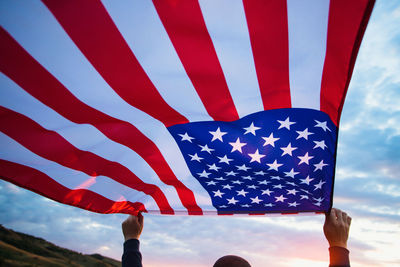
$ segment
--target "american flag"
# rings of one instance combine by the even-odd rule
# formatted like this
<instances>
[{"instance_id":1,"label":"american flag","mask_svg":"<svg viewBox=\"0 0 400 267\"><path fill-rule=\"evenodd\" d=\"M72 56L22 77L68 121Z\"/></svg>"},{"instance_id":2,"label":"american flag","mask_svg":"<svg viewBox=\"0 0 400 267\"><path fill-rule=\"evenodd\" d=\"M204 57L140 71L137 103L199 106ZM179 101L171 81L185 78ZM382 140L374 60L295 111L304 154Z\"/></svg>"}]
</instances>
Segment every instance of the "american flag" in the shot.
<instances>
[{"instance_id":1,"label":"american flag","mask_svg":"<svg viewBox=\"0 0 400 267\"><path fill-rule=\"evenodd\" d=\"M138 213L208 215L325 212L332 206L336 149L339 119L360 43L374 4L374 0L277 0L273 1L251 0L198 0L111 1L44 0L40 1L1 1L0 7L0 178L59 202L102 213Z\"/></svg>"}]
</instances>

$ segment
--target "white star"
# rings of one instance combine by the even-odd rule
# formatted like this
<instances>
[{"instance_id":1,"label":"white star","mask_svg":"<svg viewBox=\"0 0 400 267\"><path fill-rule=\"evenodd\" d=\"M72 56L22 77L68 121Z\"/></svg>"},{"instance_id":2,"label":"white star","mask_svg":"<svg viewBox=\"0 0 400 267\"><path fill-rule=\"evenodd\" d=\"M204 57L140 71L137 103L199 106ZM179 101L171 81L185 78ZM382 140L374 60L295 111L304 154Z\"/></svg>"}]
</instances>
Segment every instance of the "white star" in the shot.
<instances>
[{"instance_id":1,"label":"white star","mask_svg":"<svg viewBox=\"0 0 400 267\"><path fill-rule=\"evenodd\" d=\"M318 127L322 128L326 133L326 130L331 131L327 126L327 121L321 122L317 120L314 121L317 123L314 127Z\"/></svg>"},{"instance_id":2,"label":"white star","mask_svg":"<svg viewBox=\"0 0 400 267\"><path fill-rule=\"evenodd\" d=\"M199 145L201 147L201 151L205 151L209 153L210 154L212 154L210 153L216 149L213 149L209 148L207 144L203 145L205 146Z\"/></svg>"},{"instance_id":3,"label":"white star","mask_svg":"<svg viewBox=\"0 0 400 267\"><path fill-rule=\"evenodd\" d=\"M276 198L275 202L285 202L283 201L288 198L283 197L283 195L282 195L278 197L274 197Z\"/></svg>"},{"instance_id":4,"label":"white star","mask_svg":"<svg viewBox=\"0 0 400 267\"><path fill-rule=\"evenodd\" d=\"M236 176L237 173L232 171L228 172L225 172L226 176Z\"/></svg>"},{"instance_id":5,"label":"white star","mask_svg":"<svg viewBox=\"0 0 400 267\"><path fill-rule=\"evenodd\" d=\"M297 157L301 160L300 161L298 165L302 164L303 163L307 164L308 166L309 164L309 160L315 157L311 156L310 155L309 157L308 152L303 156L299 156Z\"/></svg>"},{"instance_id":6,"label":"white star","mask_svg":"<svg viewBox=\"0 0 400 267\"><path fill-rule=\"evenodd\" d=\"M256 189L259 187L255 185L248 185L247 188Z\"/></svg>"},{"instance_id":7,"label":"white star","mask_svg":"<svg viewBox=\"0 0 400 267\"><path fill-rule=\"evenodd\" d=\"M220 127L218 127L216 131L209 131L209 133L213 136L211 142L218 139L219 140L222 142L223 142L222 136L228 133L226 132L222 132L220 131Z\"/></svg>"},{"instance_id":8,"label":"white star","mask_svg":"<svg viewBox=\"0 0 400 267\"><path fill-rule=\"evenodd\" d=\"M250 176L242 176L243 179L248 180L253 180L254 178Z\"/></svg>"},{"instance_id":9,"label":"white star","mask_svg":"<svg viewBox=\"0 0 400 267\"><path fill-rule=\"evenodd\" d=\"M232 150L231 153L235 151L240 151L238 152L242 153L242 147L246 145L248 143L240 143L240 139L238 137L236 141L237 142L230 142L228 143L232 146Z\"/></svg>"},{"instance_id":10,"label":"white star","mask_svg":"<svg viewBox=\"0 0 400 267\"><path fill-rule=\"evenodd\" d=\"M243 183L244 182L238 181L240 180L236 180L231 182L233 183L231 184L239 184L239 185Z\"/></svg>"},{"instance_id":11,"label":"white star","mask_svg":"<svg viewBox=\"0 0 400 267\"><path fill-rule=\"evenodd\" d=\"M250 163L254 161L258 161L256 162L261 163L260 159L266 156L262 154L259 154L258 148L255 153L251 153L247 154L251 157L251 159Z\"/></svg>"},{"instance_id":12,"label":"white star","mask_svg":"<svg viewBox=\"0 0 400 267\"><path fill-rule=\"evenodd\" d=\"M264 142L263 146L272 145L270 146L275 147L274 143L276 143L274 142L278 140L281 138L275 138L273 137L273 133L271 133L269 137L261 137L264 139L265 143Z\"/></svg>"},{"instance_id":13,"label":"white star","mask_svg":"<svg viewBox=\"0 0 400 267\"><path fill-rule=\"evenodd\" d=\"M284 172L286 177L289 177L294 178L295 175L299 174L299 172L294 172L294 171L293 167L290 171L291 172Z\"/></svg>"},{"instance_id":14,"label":"white star","mask_svg":"<svg viewBox=\"0 0 400 267\"><path fill-rule=\"evenodd\" d=\"M316 202L318 203L313 203L313 205L320 206L321 206L321 202Z\"/></svg>"},{"instance_id":15,"label":"white star","mask_svg":"<svg viewBox=\"0 0 400 267\"><path fill-rule=\"evenodd\" d=\"M304 183L308 185L310 184L310 182L314 180L314 178L310 178L308 175L305 179L300 179L301 183Z\"/></svg>"},{"instance_id":16,"label":"white star","mask_svg":"<svg viewBox=\"0 0 400 267\"><path fill-rule=\"evenodd\" d=\"M204 158L199 157L196 152L194 155L189 154L190 158L191 156L191 161L195 160L199 162Z\"/></svg>"},{"instance_id":17,"label":"white star","mask_svg":"<svg viewBox=\"0 0 400 267\"><path fill-rule=\"evenodd\" d=\"M186 131L185 134L177 134L182 137L181 141L190 141L188 142L192 143L192 139L196 139L194 137L190 137L187 133Z\"/></svg>"},{"instance_id":18,"label":"white star","mask_svg":"<svg viewBox=\"0 0 400 267\"><path fill-rule=\"evenodd\" d=\"M287 188L288 193L287 191L287 195L288 194L296 195L297 192L300 192L295 189L288 190Z\"/></svg>"},{"instance_id":19,"label":"white star","mask_svg":"<svg viewBox=\"0 0 400 267\"><path fill-rule=\"evenodd\" d=\"M323 183L322 181L321 179L319 183L314 185L315 187L315 189L313 190L322 189L322 185L326 183L325 180Z\"/></svg>"},{"instance_id":20,"label":"white star","mask_svg":"<svg viewBox=\"0 0 400 267\"><path fill-rule=\"evenodd\" d=\"M308 199L310 198L306 195L300 195L301 199L300 200L304 199Z\"/></svg>"},{"instance_id":21,"label":"white star","mask_svg":"<svg viewBox=\"0 0 400 267\"><path fill-rule=\"evenodd\" d=\"M235 191L239 194L237 194L238 196L241 195L245 197L246 197L246 194L250 192L247 192L242 189L241 191Z\"/></svg>"},{"instance_id":22,"label":"white star","mask_svg":"<svg viewBox=\"0 0 400 267\"><path fill-rule=\"evenodd\" d=\"M314 164L315 168L314 172L318 170L322 170L324 166L326 166L329 164L325 164L322 159L321 162L317 164Z\"/></svg>"},{"instance_id":23,"label":"white star","mask_svg":"<svg viewBox=\"0 0 400 267\"><path fill-rule=\"evenodd\" d=\"M277 176L271 176L270 178L274 180L281 180L281 177Z\"/></svg>"},{"instance_id":24,"label":"white star","mask_svg":"<svg viewBox=\"0 0 400 267\"><path fill-rule=\"evenodd\" d=\"M296 206L301 205L299 204L295 201L296 202L288 203L289 207L298 207Z\"/></svg>"},{"instance_id":25,"label":"white star","mask_svg":"<svg viewBox=\"0 0 400 267\"><path fill-rule=\"evenodd\" d=\"M233 186L231 186L228 184L223 186L224 189L227 189L231 190Z\"/></svg>"},{"instance_id":26,"label":"white star","mask_svg":"<svg viewBox=\"0 0 400 267\"><path fill-rule=\"evenodd\" d=\"M247 170L252 168L248 167L244 164L241 166L235 166L239 169L237 170L247 171Z\"/></svg>"},{"instance_id":27,"label":"white star","mask_svg":"<svg viewBox=\"0 0 400 267\"><path fill-rule=\"evenodd\" d=\"M202 173L196 173L201 177L209 178L207 177L212 173L207 173L204 169Z\"/></svg>"},{"instance_id":28,"label":"white star","mask_svg":"<svg viewBox=\"0 0 400 267\"><path fill-rule=\"evenodd\" d=\"M295 183L291 182L286 182L286 184L293 186L297 186Z\"/></svg>"},{"instance_id":29,"label":"white star","mask_svg":"<svg viewBox=\"0 0 400 267\"><path fill-rule=\"evenodd\" d=\"M214 179L216 180L222 180L220 181L227 180L225 178L221 177L217 178Z\"/></svg>"},{"instance_id":30,"label":"white star","mask_svg":"<svg viewBox=\"0 0 400 267\"><path fill-rule=\"evenodd\" d=\"M209 170L213 170L218 171L220 168L221 170L221 167L217 167L215 163L211 165L207 164L207 165L209 168Z\"/></svg>"},{"instance_id":31,"label":"white star","mask_svg":"<svg viewBox=\"0 0 400 267\"><path fill-rule=\"evenodd\" d=\"M255 197L257 198L249 198L253 201L250 203L254 203L258 204L264 200L258 198L258 196Z\"/></svg>"},{"instance_id":32,"label":"white star","mask_svg":"<svg viewBox=\"0 0 400 267\"><path fill-rule=\"evenodd\" d=\"M262 171L254 172L255 175L264 175L268 173L265 173L265 172L261 170Z\"/></svg>"},{"instance_id":33,"label":"white star","mask_svg":"<svg viewBox=\"0 0 400 267\"><path fill-rule=\"evenodd\" d=\"M234 197L230 198L232 199L226 199L228 200L228 204L231 204L236 205L236 202L240 202L239 201L234 199Z\"/></svg>"},{"instance_id":34,"label":"white star","mask_svg":"<svg viewBox=\"0 0 400 267\"><path fill-rule=\"evenodd\" d=\"M229 207L225 205L221 205L221 206L218 207L220 208L225 208Z\"/></svg>"},{"instance_id":35,"label":"white star","mask_svg":"<svg viewBox=\"0 0 400 267\"><path fill-rule=\"evenodd\" d=\"M255 136L256 135L255 131L260 129L262 128L258 127L254 126L254 125L253 121L249 127L242 128L246 130L247 131L243 134L251 133Z\"/></svg>"},{"instance_id":36,"label":"white star","mask_svg":"<svg viewBox=\"0 0 400 267\"><path fill-rule=\"evenodd\" d=\"M268 171L269 170L273 170L278 171L278 168L284 164L280 164L276 162L278 161L276 159L273 163L269 164L267 164L269 167Z\"/></svg>"},{"instance_id":37,"label":"white star","mask_svg":"<svg viewBox=\"0 0 400 267\"><path fill-rule=\"evenodd\" d=\"M318 202L321 202L325 199L321 197L317 198L313 198L314 200Z\"/></svg>"},{"instance_id":38,"label":"white star","mask_svg":"<svg viewBox=\"0 0 400 267\"><path fill-rule=\"evenodd\" d=\"M218 157L217 155L217 158L219 158L219 163L223 163L222 162L227 164L229 165L230 163L228 162L233 161L233 159L227 158L226 154L224 157Z\"/></svg>"},{"instance_id":39,"label":"white star","mask_svg":"<svg viewBox=\"0 0 400 267\"><path fill-rule=\"evenodd\" d=\"M268 183L271 183L269 181L265 180L261 181L258 181L259 185L264 184L264 185L268 185Z\"/></svg>"},{"instance_id":40,"label":"white star","mask_svg":"<svg viewBox=\"0 0 400 267\"><path fill-rule=\"evenodd\" d=\"M273 188L283 189L281 188L286 187L280 184L277 185L273 185Z\"/></svg>"},{"instance_id":41,"label":"white star","mask_svg":"<svg viewBox=\"0 0 400 267\"><path fill-rule=\"evenodd\" d=\"M262 190L262 195L267 194L269 196L271 196L269 195L275 191L271 191L268 189L264 190Z\"/></svg>"},{"instance_id":42,"label":"white star","mask_svg":"<svg viewBox=\"0 0 400 267\"><path fill-rule=\"evenodd\" d=\"M290 125L297 123L295 122L290 122L290 120L288 116L285 121L276 120L280 123L280 125L278 129L285 128L289 130L290 130Z\"/></svg>"},{"instance_id":43,"label":"white star","mask_svg":"<svg viewBox=\"0 0 400 267\"><path fill-rule=\"evenodd\" d=\"M247 207L247 208L251 206L247 204L243 204L245 205L241 205L241 207Z\"/></svg>"},{"instance_id":44,"label":"white star","mask_svg":"<svg viewBox=\"0 0 400 267\"><path fill-rule=\"evenodd\" d=\"M226 193L220 192L220 190L216 190L218 191L213 191L214 195L214 197L218 197L222 198L222 195Z\"/></svg>"},{"instance_id":45,"label":"white star","mask_svg":"<svg viewBox=\"0 0 400 267\"><path fill-rule=\"evenodd\" d=\"M206 182L208 186L211 185L216 185L217 182L213 181L208 181L210 182Z\"/></svg>"},{"instance_id":46,"label":"white star","mask_svg":"<svg viewBox=\"0 0 400 267\"><path fill-rule=\"evenodd\" d=\"M325 147L327 147L324 140L320 141L313 141L316 145L312 148L315 149L319 147L319 149L320 147L323 151Z\"/></svg>"},{"instance_id":47,"label":"white star","mask_svg":"<svg viewBox=\"0 0 400 267\"><path fill-rule=\"evenodd\" d=\"M265 207L271 207L275 206L275 204L269 203L268 204L264 204Z\"/></svg>"},{"instance_id":48,"label":"white star","mask_svg":"<svg viewBox=\"0 0 400 267\"><path fill-rule=\"evenodd\" d=\"M308 133L308 128L304 129L306 130L300 131L296 131L298 134L298 138L297 136L296 140L302 138L306 139L307 140L308 140L308 136L313 134L315 133L309 132Z\"/></svg>"},{"instance_id":49,"label":"white star","mask_svg":"<svg viewBox=\"0 0 400 267\"><path fill-rule=\"evenodd\" d=\"M283 155L287 154L291 156L292 156L292 151L298 148L296 147L292 147L290 142L287 147L283 147L279 148L284 151L283 152L281 156L285 156Z\"/></svg>"}]
</instances>

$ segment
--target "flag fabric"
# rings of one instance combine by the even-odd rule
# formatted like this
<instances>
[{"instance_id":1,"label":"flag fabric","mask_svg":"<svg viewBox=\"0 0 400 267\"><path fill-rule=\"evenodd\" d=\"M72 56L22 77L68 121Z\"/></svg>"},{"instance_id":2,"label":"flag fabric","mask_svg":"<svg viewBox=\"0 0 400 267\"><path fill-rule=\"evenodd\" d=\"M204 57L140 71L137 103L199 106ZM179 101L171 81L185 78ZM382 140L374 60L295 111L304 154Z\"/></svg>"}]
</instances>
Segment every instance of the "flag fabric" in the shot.
<instances>
[{"instance_id":1,"label":"flag fabric","mask_svg":"<svg viewBox=\"0 0 400 267\"><path fill-rule=\"evenodd\" d=\"M44 0L40 1L1 1L0 6L0 177L5 180L62 203L101 213L136 213L141 211L158 214L210 215L324 212L331 208L333 191L339 120L358 50L374 4L373 0L273 0L227 0L81 1Z\"/></svg>"}]
</instances>

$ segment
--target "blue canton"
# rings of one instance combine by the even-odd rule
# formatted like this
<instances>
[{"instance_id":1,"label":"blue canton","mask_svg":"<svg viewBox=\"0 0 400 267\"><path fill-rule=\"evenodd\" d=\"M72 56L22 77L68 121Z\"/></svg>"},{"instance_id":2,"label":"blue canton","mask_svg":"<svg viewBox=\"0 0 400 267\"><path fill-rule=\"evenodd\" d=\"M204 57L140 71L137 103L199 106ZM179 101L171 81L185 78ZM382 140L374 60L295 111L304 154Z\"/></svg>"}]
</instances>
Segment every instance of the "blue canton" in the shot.
<instances>
[{"instance_id":1,"label":"blue canton","mask_svg":"<svg viewBox=\"0 0 400 267\"><path fill-rule=\"evenodd\" d=\"M175 125L168 128L178 145L192 174L210 195L213 205L217 209L219 214L247 213L252 214L277 213L315 212L326 211L330 208L334 173L337 129L327 114L317 110L293 108L264 111L252 114L232 122L208 121Z\"/></svg>"}]
</instances>

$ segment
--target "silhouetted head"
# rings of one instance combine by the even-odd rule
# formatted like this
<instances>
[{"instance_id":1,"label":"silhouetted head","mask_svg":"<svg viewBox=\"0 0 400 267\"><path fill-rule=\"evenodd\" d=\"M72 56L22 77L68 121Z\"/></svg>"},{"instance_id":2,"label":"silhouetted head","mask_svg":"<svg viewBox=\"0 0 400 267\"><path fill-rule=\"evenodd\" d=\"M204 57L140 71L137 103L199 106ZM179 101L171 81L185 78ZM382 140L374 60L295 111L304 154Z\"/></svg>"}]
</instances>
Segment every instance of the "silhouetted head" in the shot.
<instances>
[{"instance_id":1,"label":"silhouetted head","mask_svg":"<svg viewBox=\"0 0 400 267\"><path fill-rule=\"evenodd\" d=\"M232 255L226 255L228 256L224 256L218 259L213 266L214 267L251 267L251 265L244 259L238 256Z\"/></svg>"}]
</instances>

